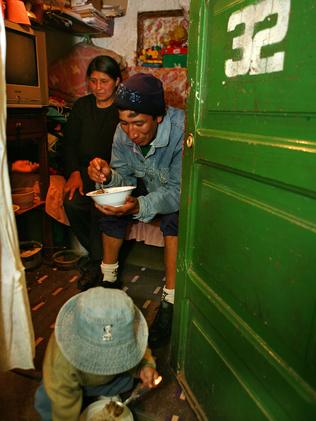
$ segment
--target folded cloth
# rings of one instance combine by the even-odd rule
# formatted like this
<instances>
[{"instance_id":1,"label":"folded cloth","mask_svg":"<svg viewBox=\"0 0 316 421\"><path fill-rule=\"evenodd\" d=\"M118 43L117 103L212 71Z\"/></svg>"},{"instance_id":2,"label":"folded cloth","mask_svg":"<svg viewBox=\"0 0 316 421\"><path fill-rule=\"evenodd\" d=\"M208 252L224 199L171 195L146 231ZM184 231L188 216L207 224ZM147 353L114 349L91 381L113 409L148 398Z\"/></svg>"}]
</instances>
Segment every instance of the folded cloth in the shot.
<instances>
[{"instance_id":1,"label":"folded cloth","mask_svg":"<svg viewBox=\"0 0 316 421\"><path fill-rule=\"evenodd\" d=\"M45 209L46 213L56 220L61 223L69 226L70 224L63 205L64 191L64 186L66 182L65 177L58 175L50 175L50 183L46 198Z\"/></svg>"},{"instance_id":2,"label":"folded cloth","mask_svg":"<svg viewBox=\"0 0 316 421\"><path fill-rule=\"evenodd\" d=\"M164 247L164 240L163 235L160 229L159 222L154 222L144 223L140 221L136 221L138 222L131 224L130 230L126 238L129 240L135 239L137 241L143 241L147 245L155 246L160 247Z\"/></svg>"}]
</instances>

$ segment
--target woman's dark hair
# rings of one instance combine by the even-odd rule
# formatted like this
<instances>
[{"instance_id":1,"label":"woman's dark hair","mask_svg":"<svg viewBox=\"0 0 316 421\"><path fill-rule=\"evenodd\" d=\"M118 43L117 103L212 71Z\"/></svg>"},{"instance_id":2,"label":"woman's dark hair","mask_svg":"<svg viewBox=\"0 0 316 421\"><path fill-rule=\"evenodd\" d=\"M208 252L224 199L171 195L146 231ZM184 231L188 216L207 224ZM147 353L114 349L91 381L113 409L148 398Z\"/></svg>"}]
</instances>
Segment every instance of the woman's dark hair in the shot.
<instances>
[{"instance_id":1,"label":"woman's dark hair","mask_svg":"<svg viewBox=\"0 0 316 421\"><path fill-rule=\"evenodd\" d=\"M104 55L100 55L100 56L95 57L90 63L87 69L87 77L90 77L93 71L97 71L102 72L106 74L114 80L116 81L118 77L122 82L122 77L119 65L112 57Z\"/></svg>"}]
</instances>

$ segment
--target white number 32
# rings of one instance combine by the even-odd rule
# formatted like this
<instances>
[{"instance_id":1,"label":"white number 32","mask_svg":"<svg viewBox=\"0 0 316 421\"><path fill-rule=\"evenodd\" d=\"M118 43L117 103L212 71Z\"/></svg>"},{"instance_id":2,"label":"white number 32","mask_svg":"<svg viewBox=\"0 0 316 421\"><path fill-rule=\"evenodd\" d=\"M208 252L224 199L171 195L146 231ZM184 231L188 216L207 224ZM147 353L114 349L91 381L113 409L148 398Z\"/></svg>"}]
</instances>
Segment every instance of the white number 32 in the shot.
<instances>
[{"instance_id":1,"label":"white number 32","mask_svg":"<svg viewBox=\"0 0 316 421\"><path fill-rule=\"evenodd\" d=\"M244 29L243 34L233 38L233 49L239 49L242 58L239 60L228 59L225 64L225 73L227 77L231 77L248 74L252 75L282 71L284 66L284 61L285 51L279 51L269 57L261 58L261 51L262 47L280 42L285 38L288 29L291 0L265 0L256 4L247 6L245 8L235 12L230 17L228 23L228 32L232 31L239 25L244 24ZM277 15L277 21L274 26L254 33L256 24L273 15Z\"/></svg>"}]
</instances>

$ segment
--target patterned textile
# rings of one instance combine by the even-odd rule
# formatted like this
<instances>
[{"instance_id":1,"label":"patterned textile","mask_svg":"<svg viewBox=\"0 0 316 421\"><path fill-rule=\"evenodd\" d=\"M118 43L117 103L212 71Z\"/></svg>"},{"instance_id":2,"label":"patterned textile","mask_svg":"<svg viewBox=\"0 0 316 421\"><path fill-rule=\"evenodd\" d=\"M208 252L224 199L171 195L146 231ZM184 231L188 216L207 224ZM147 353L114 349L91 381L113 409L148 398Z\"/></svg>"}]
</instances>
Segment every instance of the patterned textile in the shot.
<instances>
[{"instance_id":1,"label":"patterned textile","mask_svg":"<svg viewBox=\"0 0 316 421\"><path fill-rule=\"evenodd\" d=\"M58 175L50 175L50 183L46 198L45 209L46 213L59 222L68 226L70 225L68 218L64 209L63 203L64 193L64 186L66 182L65 177Z\"/></svg>"},{"instance_id":2,"label":"patterned textile","mask_svg":"<svg viewBox=\"0 0 316 421\"><path fill-rule=\"evenodd\" d=\"M144 26L143 30L144 32L143 36L144 42L143 48L150 48L156 45L161 45L161 39L165 37L169 33L173 31L176 27L180 25L186 28L188 24L187 20L182 16L178 16L170 17L172 16L165 17L157 17L149 18L144 21Z\"/></svg>"},{"instance_id":3,"label":"patterned textile","mask_svg":"<svg viewBox=\"0 0 316 421\"><path fill-rule=\"evenodd\" d=\"M164 87L166 104L178 108L185 109L188 92L187 69L185 68L152 68L136 66L128 69L128 75L131 76L136 73L140 72L145 73L149 73L160 79L162 82Z\"/></svg>"}]
</instances>

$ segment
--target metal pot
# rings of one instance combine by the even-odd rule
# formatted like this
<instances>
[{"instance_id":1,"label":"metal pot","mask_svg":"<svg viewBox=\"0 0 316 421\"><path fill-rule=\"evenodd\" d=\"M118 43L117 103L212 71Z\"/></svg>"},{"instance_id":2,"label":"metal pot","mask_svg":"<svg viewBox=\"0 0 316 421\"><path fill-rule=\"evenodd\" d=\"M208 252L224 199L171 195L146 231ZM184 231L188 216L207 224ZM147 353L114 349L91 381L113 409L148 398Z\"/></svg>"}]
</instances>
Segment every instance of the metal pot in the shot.
<instances>
[{"instance_id":1,"label":"metal pot","mask_svg":"<svg viewBox=\"0 0 316 421\"><path fill-rule=\"evenodd\" d=\"M53 254L52 258L54 263L59 269L63 269L68 270L74 268L78 262L81 256L77 254L75 250L66 249L57 252Z\"/></svg>"}]
</instances>

